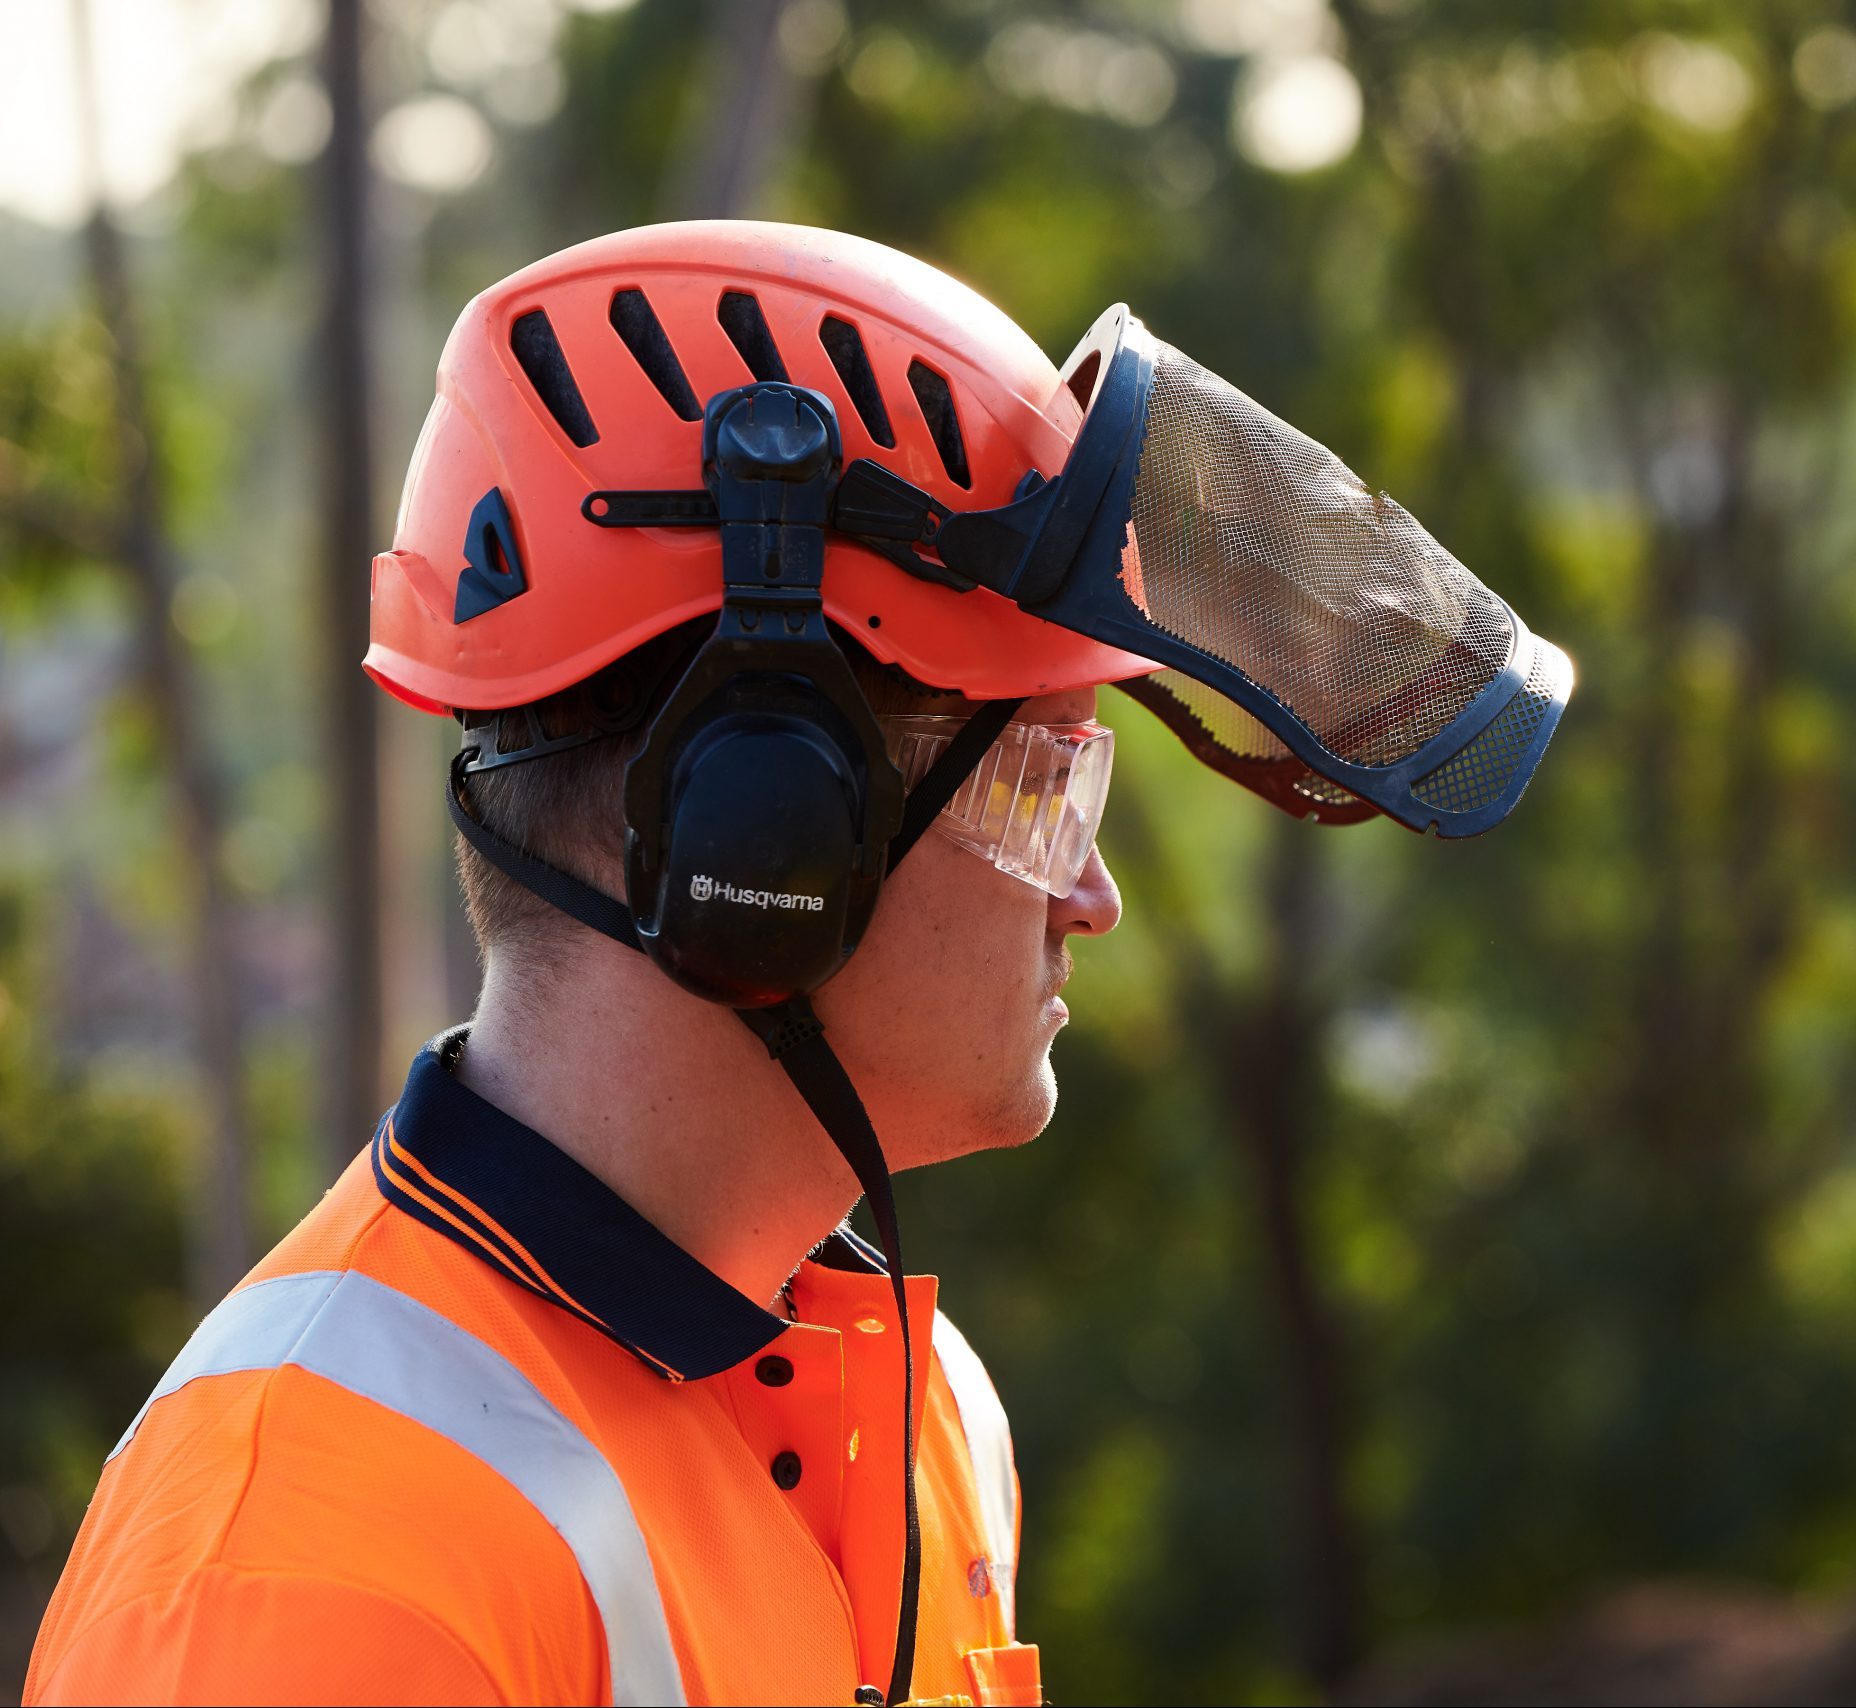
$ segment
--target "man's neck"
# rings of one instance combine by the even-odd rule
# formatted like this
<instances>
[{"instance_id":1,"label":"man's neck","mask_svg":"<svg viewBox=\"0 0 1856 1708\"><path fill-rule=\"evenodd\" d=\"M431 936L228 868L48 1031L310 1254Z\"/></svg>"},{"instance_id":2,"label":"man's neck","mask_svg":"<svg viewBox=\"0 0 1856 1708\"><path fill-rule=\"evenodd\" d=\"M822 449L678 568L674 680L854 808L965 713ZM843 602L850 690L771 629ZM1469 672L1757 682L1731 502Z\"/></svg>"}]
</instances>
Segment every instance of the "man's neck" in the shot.
<instances>
[{"instance_id":1,"label":"man's neck","mask_svg":"<svg viewBox=\"0 0 1856 1708\"><path fill-rule=\"evenodd\" d=\"M639 957L596 944L567 958L544 979L520 979L493 957L457 1072L468 1088L564 1150L692 1256L756 1302L770 1303L807 1253L839 1224L858 1191L853 1177L803 1102L735 1014L679 990Z\"/></svg>"}]
</instances>

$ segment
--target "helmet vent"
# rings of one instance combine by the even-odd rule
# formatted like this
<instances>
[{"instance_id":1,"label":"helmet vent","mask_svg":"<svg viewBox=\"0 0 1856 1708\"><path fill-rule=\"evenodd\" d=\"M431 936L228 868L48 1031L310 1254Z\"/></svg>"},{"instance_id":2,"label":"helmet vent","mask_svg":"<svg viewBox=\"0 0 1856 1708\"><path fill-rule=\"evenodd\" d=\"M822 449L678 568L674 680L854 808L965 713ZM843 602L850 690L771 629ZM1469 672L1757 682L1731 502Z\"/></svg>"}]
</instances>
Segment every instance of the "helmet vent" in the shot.
<instances>
[{"instance_id":1,"label":"helmet vent","mask_svg":"<svg viewBox=\"0 0 1856 1708\"><path fill-rule=\"evenodd\" d=\"M788 381L787 371L757 298L746 292L728 291L721 294L716 318L757 381Z\"/></svg>"},{"instance_id":2,"label":"helmet vent","mask_svg":"<svg viewBox=\"0 0 1856 1708\"><path fill-rule=\"evenodd\" d=\"M511 350L542 403L575 446L584 447L597 443L599 435L545 311L535 310L518 317L511 327L510 340Z\"/></svg>"},{"instance_id":3,"label":"helmet vent","mask_svg":"<svg viewBox=\"0 0 1856 1708\"><path fill-rule=\"evenodd\" d=\"M945 377L915 358L908 369L908 380L947 473L954 482L963 488L971 488L971 477L951 389Z\"/></svg>"},{"instance_id":4,"label":"helmet vent","mask_svg":"<svg viewBox=\"0 0 1856 1708\"><path fill-rule=\"evenodd\" d=\"M820 338L852 403L871 437L880 447L893 448L896 441L876 378L863 342L855 326L843 320L828 316L820 324Z\"/></svg>"},{"instance_id":5,"label":"helmet vent","mask_svg":"<svg viewBox=\"0 0 1856 1708\"><path fill-rule=\"evenodd\" d=\"M691 422L701 418L701 410L670 341L642 289L626 288L614 293L608 318L650 381L680 418Z\"/></svg>"}]
</instances>

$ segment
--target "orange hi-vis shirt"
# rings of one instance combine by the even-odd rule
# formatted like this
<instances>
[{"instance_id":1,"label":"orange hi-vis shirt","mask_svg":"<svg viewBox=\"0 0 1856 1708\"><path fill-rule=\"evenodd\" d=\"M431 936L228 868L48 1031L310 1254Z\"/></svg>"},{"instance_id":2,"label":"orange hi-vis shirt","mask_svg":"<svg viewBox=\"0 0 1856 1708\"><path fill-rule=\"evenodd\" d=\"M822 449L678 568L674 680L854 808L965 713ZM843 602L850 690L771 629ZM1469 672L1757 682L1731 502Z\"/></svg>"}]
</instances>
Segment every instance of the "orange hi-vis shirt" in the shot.
<instances>
[{"instance_id":1,"label":"orange hi-vis shirt","mask_svg":"<svg viewBox=\"0 0 1856 1708\"><path fill-rule=\"evenodd\" d=\"M450 1071L462 1032L427 1045L372 1143L313 1212L200 1326L112 1454L37 1639L24 1702L840 1703L889 1682L904 1556L900 1334L889 1276L872 1251L843 1229L800 1268L789 1289L793 1321L749 1301L665 1237L565 1153L470 1092ZM934 1278L906 1281L917 1359L917 1479L923 1566L913 1694L920 1701L1039 1702L1037 1650L1013 1637L1017 1490L1005 1417L980 1363L937 1308Z\"/></svg>"}]
</instances>

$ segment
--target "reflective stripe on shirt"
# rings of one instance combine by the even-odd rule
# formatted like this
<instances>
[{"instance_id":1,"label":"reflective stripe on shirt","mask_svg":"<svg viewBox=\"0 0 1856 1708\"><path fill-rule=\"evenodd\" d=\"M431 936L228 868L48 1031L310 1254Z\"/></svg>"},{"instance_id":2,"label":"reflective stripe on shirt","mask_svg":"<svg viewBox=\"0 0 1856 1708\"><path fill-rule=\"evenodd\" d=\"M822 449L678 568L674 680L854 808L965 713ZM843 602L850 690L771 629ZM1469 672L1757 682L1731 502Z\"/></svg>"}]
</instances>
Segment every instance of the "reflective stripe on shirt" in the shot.
<instances>
[{"instance_id":1,"label":"reflective stripe on shirt","mask_svg":"<svg viewBox=\"0 0 1856 1708\"><path fill-rule=\"evenodd\" d=\"M568 1543L603 1620L614 1703L684 1704L685 1696L648 1550L619 1477L596 1447L506 1358L429 1307L357 1271L298 1273L256 1283L228 1297L203 1321L113 1450L112 1459L130 1444L154 1403L198 1378L292 1365L421 1423L478 1458L512 1484Z\"/></svg>"},{"instance_id":2,"label":"reflective stripe on shirt","mask_svg":"<svg viewBox=\"0 0 1856 1708\"><path fill-rule=\"evenodd\" d=\"M934 1347L955 1399L973 1467L984 1526L1007 1629L1015 1633L1015 1591L1017 1491L1007 1417L981 1361L949 1319L937 1311L933 1333Z\"/></svg>"}]
</instances>

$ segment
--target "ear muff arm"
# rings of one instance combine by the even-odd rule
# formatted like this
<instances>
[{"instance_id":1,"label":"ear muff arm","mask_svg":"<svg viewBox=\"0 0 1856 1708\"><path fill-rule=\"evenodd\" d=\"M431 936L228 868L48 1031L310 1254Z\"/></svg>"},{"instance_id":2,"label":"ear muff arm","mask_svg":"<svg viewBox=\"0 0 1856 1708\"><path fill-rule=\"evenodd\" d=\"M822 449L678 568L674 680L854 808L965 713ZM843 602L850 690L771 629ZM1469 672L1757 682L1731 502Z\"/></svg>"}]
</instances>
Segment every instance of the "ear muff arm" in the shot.
<instances>
[{"instance_id":1,"label":"ear muff arm","mask_svg":"<svg viewBox=\"0 0 1856 1708\"><path fill-rule=\"evenodd\" d=\"M599 527L719 526L720 518L713 496L705 489L675 490L638 490L597 490L588 494L581 504L582 516Z\"/></svg>"},{"instance_id":2,"label":"ear muff arm","mask_svg":"<svg viewBox=\"0 0 1856 1708\"><path fill-rule=\"evenodd\" d=\"M963 593L982 586L1028 605L1047 595L1069 567L1064 554L1046 543L1046 534L1061 534L1071 548L1100 499L1101 489L1069 471L1050 482L1029 470L1012 502L989 510L954 512L921 488L866 457L846 465L831 494L828 527L883 556L913 577ZM586 494L580 509L585 520L603 528L720 526L719 510L708 492L601 489ZM1100 457L1083 459L1097 474Z\"/></svg>"}]
</instances>

